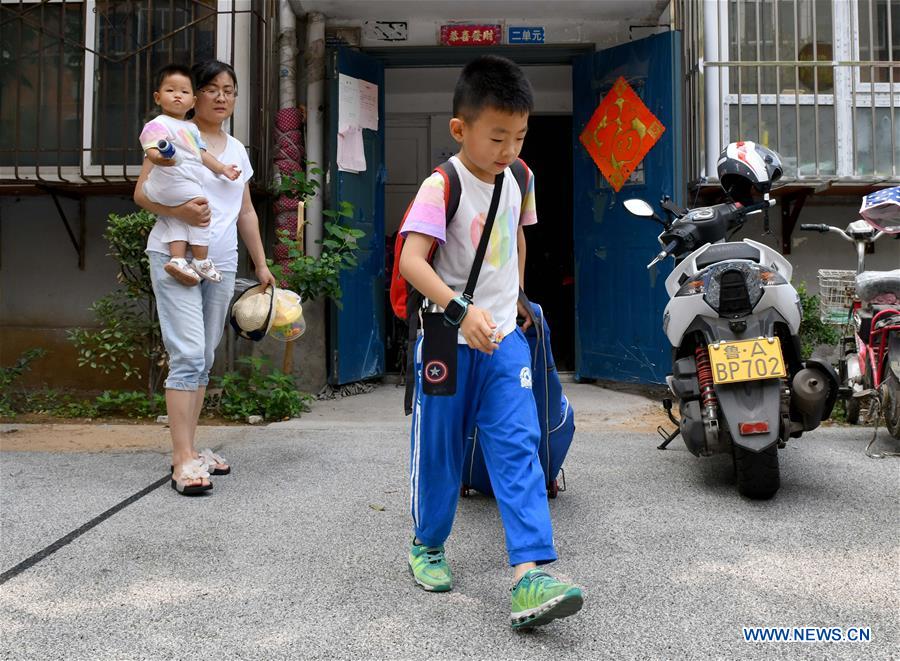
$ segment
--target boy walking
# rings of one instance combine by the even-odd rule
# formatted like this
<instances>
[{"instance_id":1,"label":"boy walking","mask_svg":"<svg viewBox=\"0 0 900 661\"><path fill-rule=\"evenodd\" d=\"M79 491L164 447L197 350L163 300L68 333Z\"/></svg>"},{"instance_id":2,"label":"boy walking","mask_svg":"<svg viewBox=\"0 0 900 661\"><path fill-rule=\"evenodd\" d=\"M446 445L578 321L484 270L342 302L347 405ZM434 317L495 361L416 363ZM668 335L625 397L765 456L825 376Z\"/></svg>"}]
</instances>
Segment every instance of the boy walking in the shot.
<instances>
[{"instance_id":1,"label":"boy walking","mask_svg":"<svg viewBox=\"0 0 900 661\"><path fill-rule=\"evenodd\" d=\"M446 218L442 175L436 173L424 181L400 231L406 236L399 264L402 276L431 302L444 309L446 322L458 326L456 393L445 397L422 392L422 338L416 346L416 384L411 439L411 509L415 533L408 560L416 583L428 591L443 592L452 589L452 575L444 554L444 543L451 529L461 485L464 438L476 426L504 526L510 565L515 569L511 601L511 623L514 628L530 628L576 613L582 606L582 590L557 580L537 567L556 560L544 477L537 452L540 431L531 387L530 352L522 330L516 326L519 288L524 285L525 245L523 226L537 223L532 179L524 197L510 169L522 147L533 102L532 88L518 65L501 57L483 56L465 66L455 88L450 133L459 144L459 153L451 159L460 179L460 203L453 218ZM490 239L471 302L462 297L489 209L497 175L505 177ZM440 246L432 265L427 258L434 241Z\"/></svg>"}]
</instances>

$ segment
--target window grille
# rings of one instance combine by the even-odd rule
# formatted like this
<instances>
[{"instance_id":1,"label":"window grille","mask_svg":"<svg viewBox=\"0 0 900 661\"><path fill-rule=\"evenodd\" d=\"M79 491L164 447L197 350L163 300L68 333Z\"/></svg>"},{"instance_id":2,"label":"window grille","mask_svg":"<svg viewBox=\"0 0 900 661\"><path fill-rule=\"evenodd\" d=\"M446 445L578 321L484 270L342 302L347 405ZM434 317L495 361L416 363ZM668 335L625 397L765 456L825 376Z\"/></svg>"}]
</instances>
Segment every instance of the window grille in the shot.
<instances>
[{"instance_id":1,"label":"window grille","mask_svg":"<svg viewBox=\"0 0 900 661\"><path fill-rule=\"evenodd\" d=\"M779 152L785 163L785 180L817 187L839 184L897 184L900 163L900 0L706 0L675 0L676 27L684 33L686 175L695 184L716 179L715 165L718 154L727 142L742 139L757 141Z\"/></svg>"},{"instance_id":2,"label":"window grille","mask_svg":"<svg viewBox=\"0 0 900 661\"><path fill-rule=\"evenodd\" d=\"M153 98L155 71L171 61L189 65L213 57L235 66L239 80L239 97L229 130L246 145L258 180L268 180L270 119L275 106L274 0L0 0L0 183L72 184L133 182L139 174L142 155L137 139L142 125L154 112Z\"/></svg>"}]
</instances>

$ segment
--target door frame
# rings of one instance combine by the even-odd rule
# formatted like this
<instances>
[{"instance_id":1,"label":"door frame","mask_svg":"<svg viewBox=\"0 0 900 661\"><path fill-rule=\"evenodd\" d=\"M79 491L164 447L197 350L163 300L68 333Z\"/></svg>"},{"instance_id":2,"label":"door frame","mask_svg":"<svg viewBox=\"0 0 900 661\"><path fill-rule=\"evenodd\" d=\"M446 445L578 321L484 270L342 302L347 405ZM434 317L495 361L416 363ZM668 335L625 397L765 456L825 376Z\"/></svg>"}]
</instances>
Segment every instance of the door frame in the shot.
<instances>
[{"instance_id":1,"label":"door frame","mask_svg":"<svg viewBox=\"0 0 900 661\"><path fill-rule=\"evenodd\" d=\"M359 48L361 52L380 60L385 68L428 68L454 66L462 66L472 59L482 55L498 55L509 59L520 65L538 65L571 64L575 57L596 51L594 43L558 45L473 47L422 46L380 47Z\"/></svg>"}]
</instances>

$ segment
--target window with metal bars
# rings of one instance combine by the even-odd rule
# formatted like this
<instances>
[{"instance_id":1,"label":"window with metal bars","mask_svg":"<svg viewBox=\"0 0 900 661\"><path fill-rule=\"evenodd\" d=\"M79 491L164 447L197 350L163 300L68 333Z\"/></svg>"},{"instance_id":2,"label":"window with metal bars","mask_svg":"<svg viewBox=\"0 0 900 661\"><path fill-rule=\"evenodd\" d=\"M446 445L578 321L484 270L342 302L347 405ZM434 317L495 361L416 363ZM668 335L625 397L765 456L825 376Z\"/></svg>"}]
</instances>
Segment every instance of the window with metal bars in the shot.
<instances>
[{"instance_id":1,"label":"window with metal bars","mask_svg":"<svg viewBox=\"0 0 900 661\"><path fill-rule=\"evenodd\" d=\"M899 178L900 157L900 67L896 66L900 49L900 0L719 0L700 4L689 0L676 1L676 23L685 33L685 96L688 114L686 143L697 147L687 158L689 179L715 178L715 157L726 143L739 139L755 140L778 151L783 158L788 179L823 181L850 179L874 182Z\"/></svg>"},{"instance_id":2,"label":"window with metal bars","mask_svg":"<svg viewBox=\"0 0 900 661\"><path fill-rule=\"evenodd\" d=\"M157 111L152 100L156 70L171 62L189 65L211 57L230 62L239 71L242 93L231 128L241 127L235 135L247 144L257 173L264 175L267 167L258 158L267 151L270 107L268 89L274 6L273 0L223 2L215 0L0 0L0 181L37 180L71 182L134 180L139 172L142 156L137 137L143 123ZM250 117L250 107L262 112ZM259 53L251 62L249 52Z\"/></svg>"}]
</instances>

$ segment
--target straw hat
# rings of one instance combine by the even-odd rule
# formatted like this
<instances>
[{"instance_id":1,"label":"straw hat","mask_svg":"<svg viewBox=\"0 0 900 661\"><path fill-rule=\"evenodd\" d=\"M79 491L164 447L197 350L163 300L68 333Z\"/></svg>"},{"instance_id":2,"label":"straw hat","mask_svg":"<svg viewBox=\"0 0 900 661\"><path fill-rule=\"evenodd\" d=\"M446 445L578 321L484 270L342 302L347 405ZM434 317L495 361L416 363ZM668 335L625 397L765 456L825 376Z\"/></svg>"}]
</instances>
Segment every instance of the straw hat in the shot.
<instances>
[{"instance_id":1,"label":"straw hat","mask_svg":"<svg viewBox=\"0 0 900 661\"><path fill-rule=\"evenodd\" d=\"M232 306L230 323L239 336L255 341L261 340L268 332L272 326L274 306L275 288L260 284L250 287L242 292Z\"/></svg>"}]
</instances>

